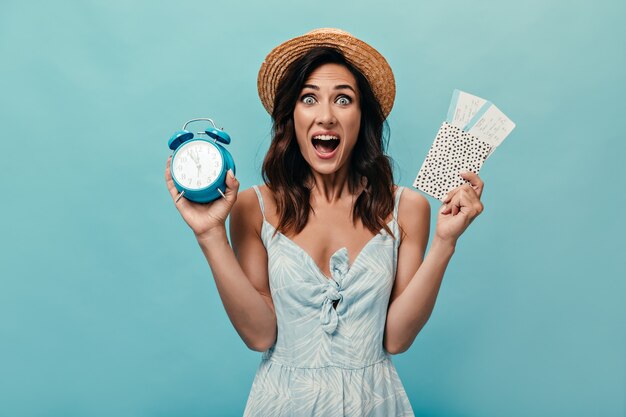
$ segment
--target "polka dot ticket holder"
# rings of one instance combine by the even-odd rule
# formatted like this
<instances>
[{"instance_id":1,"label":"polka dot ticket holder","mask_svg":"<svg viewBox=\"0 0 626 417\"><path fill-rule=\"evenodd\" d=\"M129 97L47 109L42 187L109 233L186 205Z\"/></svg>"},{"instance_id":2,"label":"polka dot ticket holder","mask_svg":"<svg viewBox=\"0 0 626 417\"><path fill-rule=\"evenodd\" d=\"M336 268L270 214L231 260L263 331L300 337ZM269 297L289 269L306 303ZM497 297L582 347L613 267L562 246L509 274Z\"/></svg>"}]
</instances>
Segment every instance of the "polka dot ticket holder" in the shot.
<instances>
[{"instance_id":1,"label":"polka dot ticket holder","mask_svg":"<svg viewBox=\"0 0 626 417\"><path fill-rule=\"evenodd\" d=\"M441 201L449 191L466 182L458 173L465 171L471 171L478 174L483 163L489 155L492 149L491 145L478 139L474 136L447 122L443 122L415 180L413 186L427 194Z\"/></svg>"}]
</instances>

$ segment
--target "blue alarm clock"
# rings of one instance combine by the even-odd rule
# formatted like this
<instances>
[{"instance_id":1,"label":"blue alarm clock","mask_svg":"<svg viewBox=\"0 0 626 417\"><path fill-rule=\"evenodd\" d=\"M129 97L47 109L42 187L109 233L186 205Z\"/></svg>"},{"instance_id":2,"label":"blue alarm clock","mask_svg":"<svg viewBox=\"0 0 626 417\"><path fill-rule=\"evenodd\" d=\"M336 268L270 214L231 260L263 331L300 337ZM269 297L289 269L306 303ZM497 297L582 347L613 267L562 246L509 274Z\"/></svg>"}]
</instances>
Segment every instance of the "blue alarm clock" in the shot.
<instances>
[{"instance_id":1,"label":"blue alarm clock","mask_svg":"<svg viewBox=\"0 0 626 417\"><path fill-rule=\"evenodd\" d=\"M172 135L168 142L169 148L174 151L171 161L171 175L176 188L180 193L175 201L177 201L183 196L189 200L200 203L212 202L221 196L225 198L224 194L226 190L226 173L230 168L235 175L235 166L232 156L223 145L229 144L231 140L229 135L222 129L218 129L213 121L208 118L198 118L187 121L181 129ZM186 129L189 123L207 120L212 125L202 132L196 132L197 136L206 136L194 138L194 133Z\"/></svg>"}]
</instances>

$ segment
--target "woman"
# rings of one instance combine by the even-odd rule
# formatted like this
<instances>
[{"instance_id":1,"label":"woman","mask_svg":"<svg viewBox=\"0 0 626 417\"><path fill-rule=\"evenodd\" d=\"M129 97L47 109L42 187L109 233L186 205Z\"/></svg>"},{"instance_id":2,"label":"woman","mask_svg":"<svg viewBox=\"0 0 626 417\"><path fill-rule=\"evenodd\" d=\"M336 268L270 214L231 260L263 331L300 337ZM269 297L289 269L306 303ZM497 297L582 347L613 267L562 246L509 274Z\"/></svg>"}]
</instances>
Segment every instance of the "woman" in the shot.
<instances>
[{"instance_id":1,"label":"woman","mask_svg":"<svg viewBox=\"0 0 626 417\"><path fill-rule=\"evenodd\" d=\"M395 85L392 72L384 58L372 47L342 31L321 28L279 45L268 56L259 71L259 96L274 120L273 139L263 164L264 185L238 193L239 182L229 173L225 198L205 206L181 199L175 205L195 234L211 268L221 298L232 324L249 348L264 352L246 405L245 416L413 416L413 411L390 356L407 350L431 314L443 275L460 235L483 208L480 198L484 184L475 173L461 174L469 183L450 191L438 215L436 231L428 255L423 258L429 235L430 207L426 198L414 191L395 186L389 161L384 153L383 124L393 104ZM165 177L173 199L178 195L171 179L168 160ZM230 213L231 248L228 241L224 222Z\"/></svg>"}]
</instances>

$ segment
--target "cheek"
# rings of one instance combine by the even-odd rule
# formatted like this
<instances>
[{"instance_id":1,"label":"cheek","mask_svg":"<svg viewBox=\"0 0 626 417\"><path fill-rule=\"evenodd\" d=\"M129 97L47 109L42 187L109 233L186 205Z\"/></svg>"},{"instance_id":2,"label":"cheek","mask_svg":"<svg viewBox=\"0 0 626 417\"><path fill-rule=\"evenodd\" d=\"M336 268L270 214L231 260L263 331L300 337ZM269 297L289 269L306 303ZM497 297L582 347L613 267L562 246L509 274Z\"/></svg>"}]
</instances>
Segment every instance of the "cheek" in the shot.
<instances>
[{"instance_id":1,"label":"cheek","mask_svg":"<svg viewBox=\"0 0 626 417\"><path fill-rule=\"evenodd\" d=\"M302 137L306 138L308 127L306 113L298 109L297 105L293 116L294 125L294 129L298 138Z\"/></svg>"},{"instance_id":2,"label":"cheek","mask_svg":"<svg viewBox=\"0 0 626 417\"><path fill-rule=\"evenodd\" d=\"M296 123L294 123L294 127L295 137L296 141L300 147L301 149L305 144L307 135L307 131L305 127Z\"/></svg>"},{"instance_id":3,"label":"cheek","mask_svg":"<svg viewBox=\"0 0 626 417\"><path fill-rule=\"evenodd\" d=\"M353 147L357 140L359 134L360 128L361 123L360 112L357 114L352 116L349 120L346 125L347 129L347 134L349 131L350 142L350 146Z\"/></svg>"},{"instance_id":4,"label":"cheek","mask_svg":"<svg viewBox=\"0 0 626 417\"><path fill-rule=\"evenodd\" d=\"M293 125L295 136L295 140L301 152L306 158L306 154L308 147L308 141L307 136L308 130L306 124L302 123L302 119L298 119L294 112L294 125Z\"/></svg>"},{"instance_id":5,"label":"cheek","mask_svg":"<svg viewBox=\"0 0 626 417\"><path fill-rule=\"evenodd\" d=\"M301 135L296 131L296 142L300 151L303 155L306 155L308 150L308 145L305 136Z\"/></svg>"}]
</instances>

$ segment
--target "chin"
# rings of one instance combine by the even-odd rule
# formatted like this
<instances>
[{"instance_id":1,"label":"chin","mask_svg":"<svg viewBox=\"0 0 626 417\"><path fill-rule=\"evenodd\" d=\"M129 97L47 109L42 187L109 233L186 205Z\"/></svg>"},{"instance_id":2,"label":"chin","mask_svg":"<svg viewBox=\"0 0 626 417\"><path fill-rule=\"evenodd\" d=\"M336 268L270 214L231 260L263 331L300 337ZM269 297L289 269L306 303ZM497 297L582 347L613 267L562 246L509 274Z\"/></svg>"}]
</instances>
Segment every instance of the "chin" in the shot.
<instances>
[{"instance_id":1,"label":"chin","mask_svg":"<svg viewBox=\"0 0 626 417\"><path fill-rule=\"evenodd\" d=\"M338 173L345 164L345 161L342 160L340 155L335 158L331 160L323 160L318 158L317 155L311 155L307 161L312 171L323 175L327 175L334 174Z\"/></svg>"}]
</instances>

